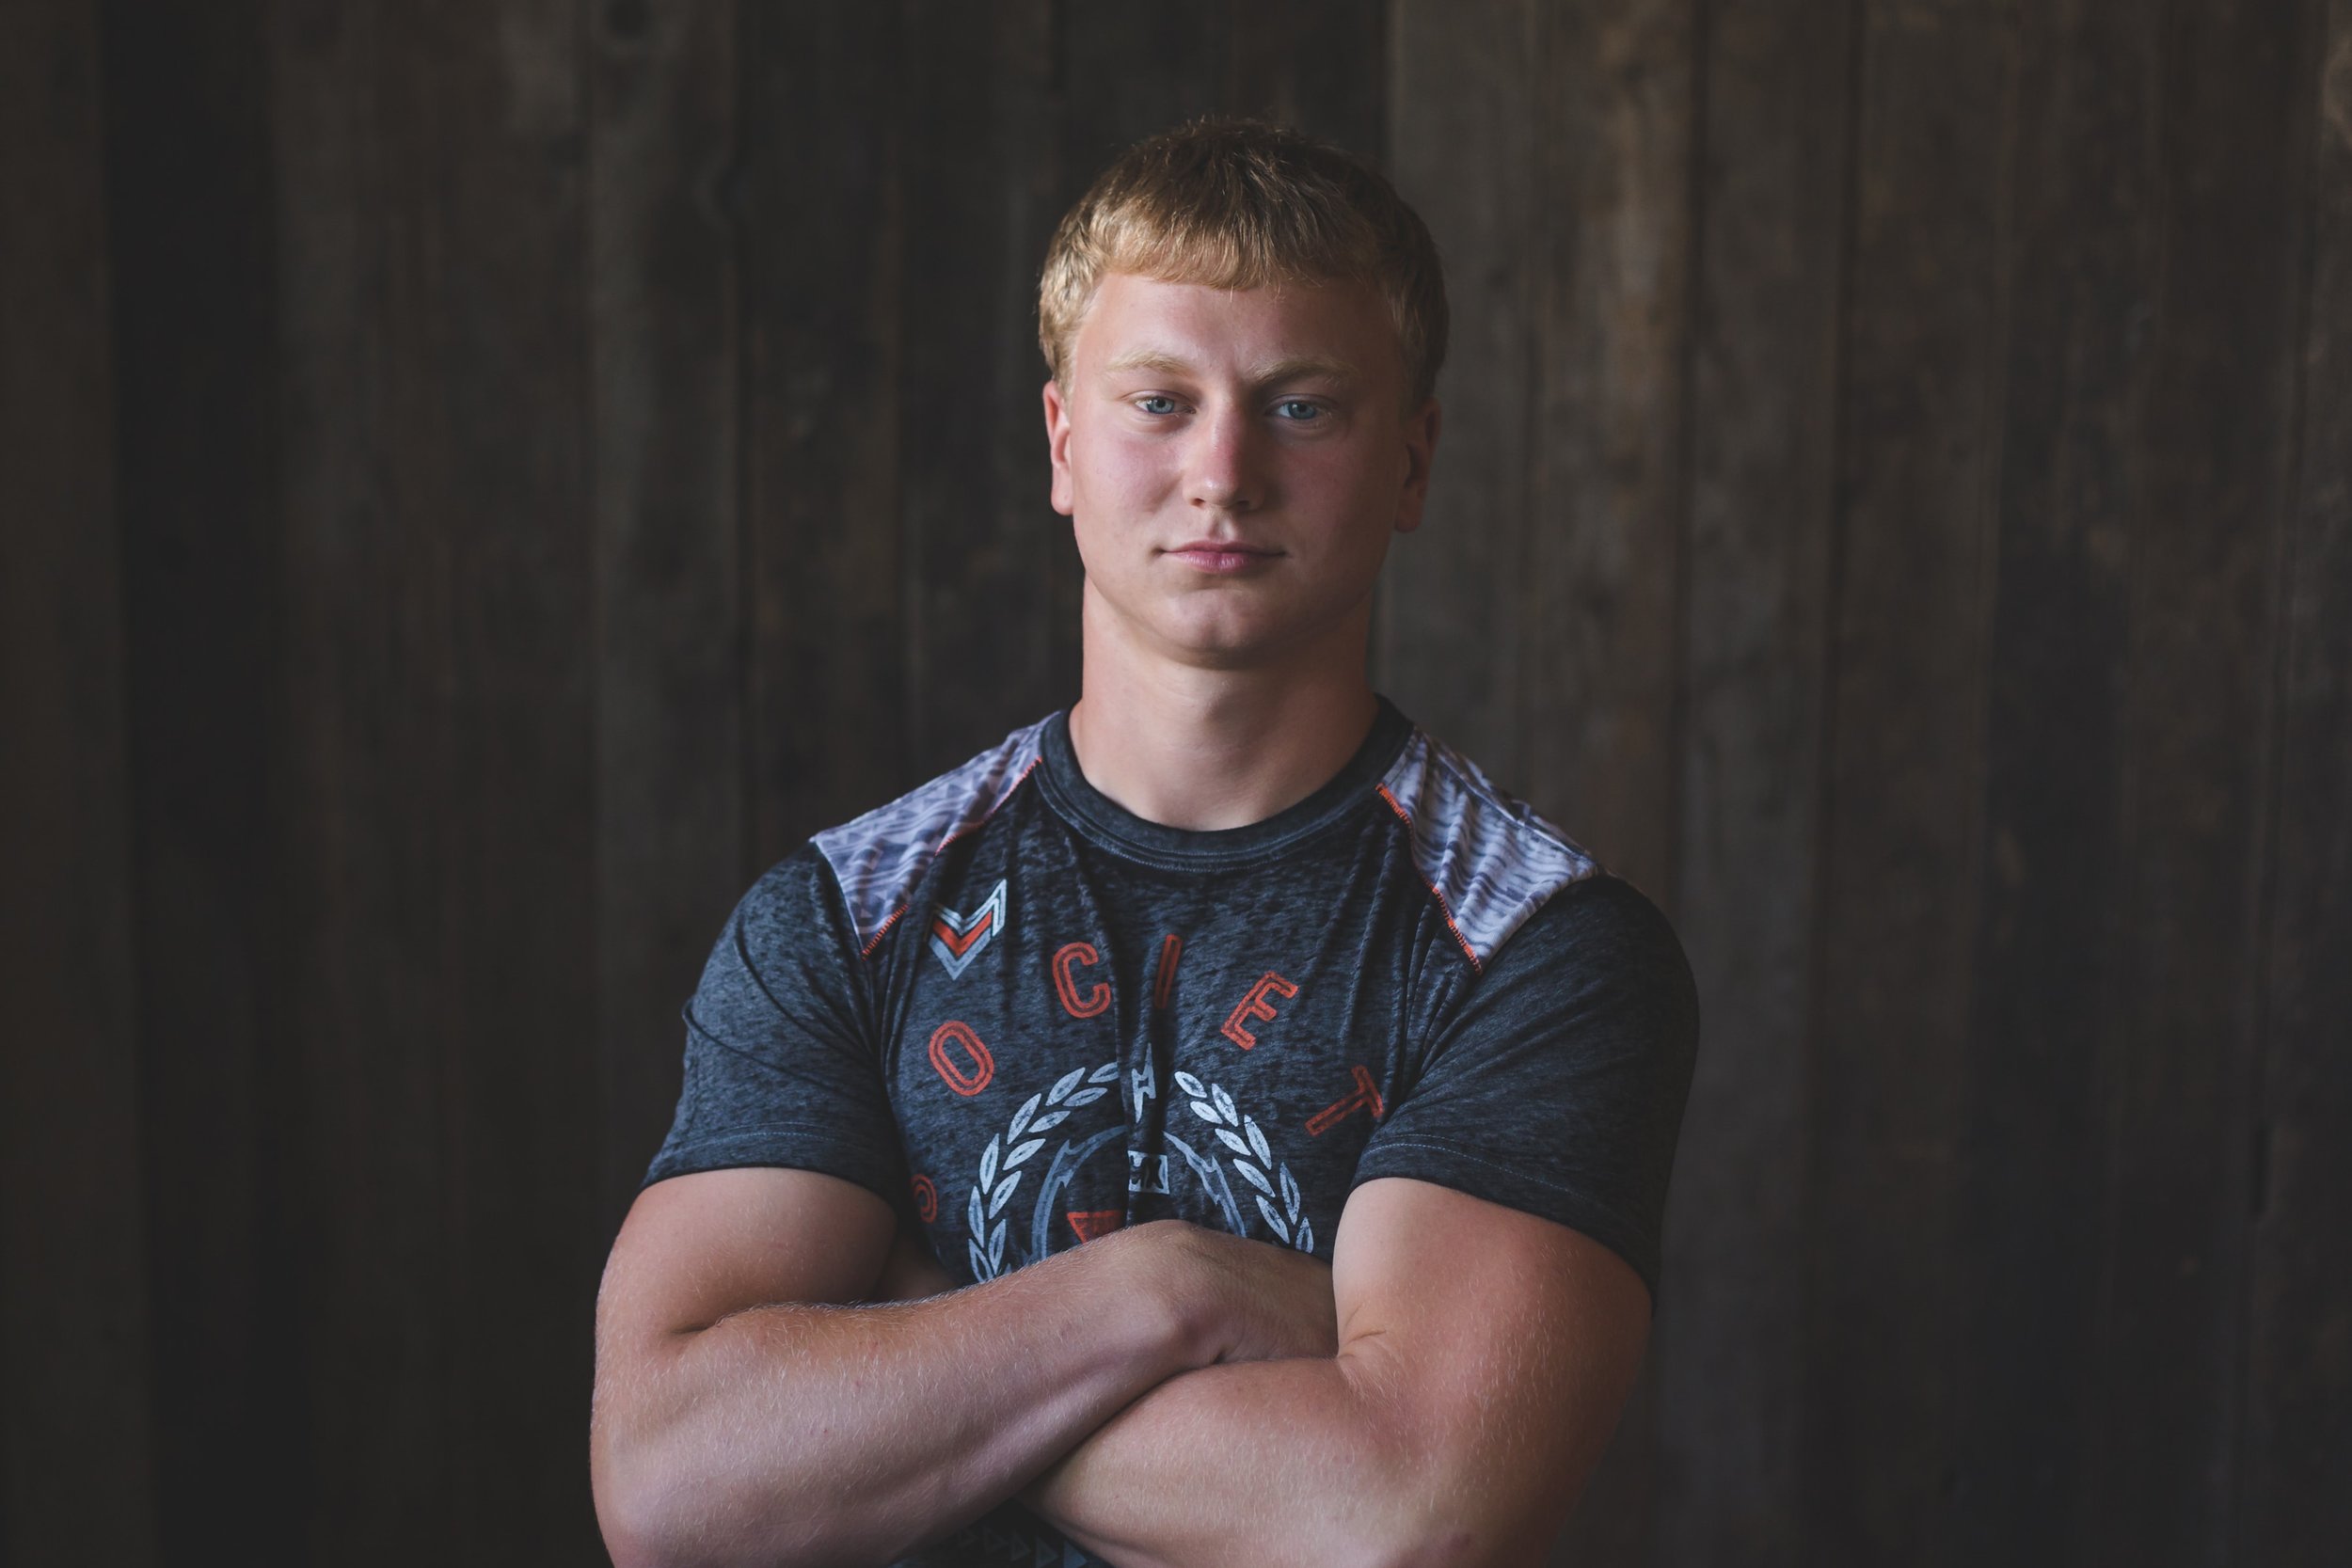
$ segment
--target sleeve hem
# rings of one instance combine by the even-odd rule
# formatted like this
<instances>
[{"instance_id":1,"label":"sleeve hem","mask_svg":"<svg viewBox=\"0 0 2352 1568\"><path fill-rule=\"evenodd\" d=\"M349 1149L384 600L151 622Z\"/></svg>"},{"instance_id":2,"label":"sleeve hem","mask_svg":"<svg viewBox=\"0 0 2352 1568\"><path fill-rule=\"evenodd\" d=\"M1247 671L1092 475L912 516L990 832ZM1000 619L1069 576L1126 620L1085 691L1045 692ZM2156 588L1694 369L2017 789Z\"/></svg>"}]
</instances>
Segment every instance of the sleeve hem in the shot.
<instances>
[{"instance_id":1,"label":"sleeve hem","mask_svg":"<svg viewBox=\"0 0 2352 1568\"><path fill-rule=\"evenodd\" d=\"M847 1180L872 1192L897 1212L907 1208L902 1180L896 1169L877 1170L871 1148L823 1146L780 1140L775 1134L791 1130L792 1124L774 1123L754 1132L702 1139L686 1146L662 1149L640 1183L640 1191L670 1178L721 1169L764 1167L801 1169Z\"/></svg>"}]
</instances>

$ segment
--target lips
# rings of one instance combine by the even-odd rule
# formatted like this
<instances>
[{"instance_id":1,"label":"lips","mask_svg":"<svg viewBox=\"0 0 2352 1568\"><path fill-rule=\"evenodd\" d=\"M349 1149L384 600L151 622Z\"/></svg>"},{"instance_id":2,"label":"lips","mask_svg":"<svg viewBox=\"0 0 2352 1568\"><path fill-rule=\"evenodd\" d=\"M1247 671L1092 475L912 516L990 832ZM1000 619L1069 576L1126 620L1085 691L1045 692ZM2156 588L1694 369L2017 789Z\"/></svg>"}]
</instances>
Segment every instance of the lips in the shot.
<instances>
[{"instance_id":1,"label":"lips","mask_svg":"<svg viewBox=\"0 0 2352 1568\"><path fill-rule=\"evenodd\" d=\"M1254 545L1242 541L1201 538L1174 546L1168 553L1184 554L1194 553L1220 555L1229 554L1257 555L1269 557L1280 553L1271 547Z\"/></svg>"},{"instance_id":2,"label":"lips","mask_svg":"<svg viewBox=\"0 0 2352 1568\"><path fill-rule=\"evenodd\" d=\"M1238 541L1200 539L1178 546L1165 553L1200 571L1214 575L1225 575L1245 572L1278 558L1280 551Z\"/></svg>"}]
</instances>

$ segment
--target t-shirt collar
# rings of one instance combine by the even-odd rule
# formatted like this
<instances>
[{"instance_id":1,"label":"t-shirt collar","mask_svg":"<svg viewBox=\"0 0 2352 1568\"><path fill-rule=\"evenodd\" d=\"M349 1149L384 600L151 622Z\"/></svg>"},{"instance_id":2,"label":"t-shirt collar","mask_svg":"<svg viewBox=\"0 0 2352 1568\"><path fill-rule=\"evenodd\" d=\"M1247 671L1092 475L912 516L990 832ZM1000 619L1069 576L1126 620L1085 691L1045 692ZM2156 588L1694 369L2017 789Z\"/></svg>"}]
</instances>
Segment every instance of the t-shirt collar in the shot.
<instances>
[{"instance_id":1,"label":"t-shirt collar","mask_svg":"<svg viewBox=\"0 0 2352 1568\"><path fill-rule=\"evenodd\" d=\"M1359 804L1394 762L1412 731L1412 722L1392 703L1375 692L1377 710L1365 738L1339 772L1301 800L1259 822L1222 830L1186 830L1152 822L1119 805L1086 780L1070 743L1067 709L1051 714L1042 729L1039 774L1052 801L1082 834L1115 851L1153 863L1173 867L1218 868L1265 857L1326 829Z\"/></svg>"}]
</instances>

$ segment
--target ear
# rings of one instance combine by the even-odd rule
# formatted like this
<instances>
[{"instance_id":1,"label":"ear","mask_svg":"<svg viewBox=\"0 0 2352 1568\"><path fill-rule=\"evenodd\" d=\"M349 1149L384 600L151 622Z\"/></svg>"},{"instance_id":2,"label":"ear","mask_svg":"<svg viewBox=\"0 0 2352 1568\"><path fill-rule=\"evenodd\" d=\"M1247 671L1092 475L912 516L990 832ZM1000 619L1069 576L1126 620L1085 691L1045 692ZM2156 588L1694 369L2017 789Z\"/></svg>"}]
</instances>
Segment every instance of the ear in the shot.
<instances>
[{"instance_id":1,"label":"ear","mask_svg":"<svg viewBox=\"0 0 2352 1568\"><path fill-rule=\"evenodd\" d=\"M1068 450L1071 434L1068 404L1057 381L1049 378L1042 388L1043 413L1048 439L1051 472L1051 504L1058 514L1068 516L1074 515L1074 490L1069 464Z\"/></svg>"},{"instance_id":2,"label":"ear","mask_svg":"<svg viewBox=\"0 0 2352 1568\"><path fill-rule=\"evenodd\" d=\"M1401 428L1406 467L1400 494L1395 527L1397 532L1409 532L1421 524L1434 457L1441 424L1439 403L1433 397L1406 418Z\"/></svg>"}]
</instances>

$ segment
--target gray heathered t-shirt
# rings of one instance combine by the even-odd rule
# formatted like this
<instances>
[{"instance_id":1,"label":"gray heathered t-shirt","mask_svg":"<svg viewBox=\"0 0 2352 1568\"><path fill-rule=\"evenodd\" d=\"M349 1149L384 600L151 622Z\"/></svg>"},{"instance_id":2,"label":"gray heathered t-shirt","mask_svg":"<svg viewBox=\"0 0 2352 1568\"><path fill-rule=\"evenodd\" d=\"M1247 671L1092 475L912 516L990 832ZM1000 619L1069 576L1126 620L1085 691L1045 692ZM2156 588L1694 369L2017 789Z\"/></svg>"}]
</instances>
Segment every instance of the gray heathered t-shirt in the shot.
<instances>
[{"instance_id":1,"label":"gray heathered t-shirt","mask_svg":"<svg viewBox=\"0 0 2352 1568\"><path fill-rule=\"evenodd\" d=\"M863 1183L890 1202L959 1282L987 1280L1123 1225L1173 1216L1328 1259L1351 1188L1379 1176L1425 1180L1575 1227L1622 1255L1656 1292L1663 1205L1697 1041L1695 989L1674 930L1647 898L1381 699L1374 728L1345 768L1305 800L1256 825L1216 832L1178 831L1136 817L1086 783L1057 712L890 804L819 835L761 877L726 923L688 1007L685 1081L674 1125L645 1180L726 1166L781 1164ZM1093 1560L1011 1502L914 1559L913 1562L1080 1564Z\"/></svg>"}]
</instances>

